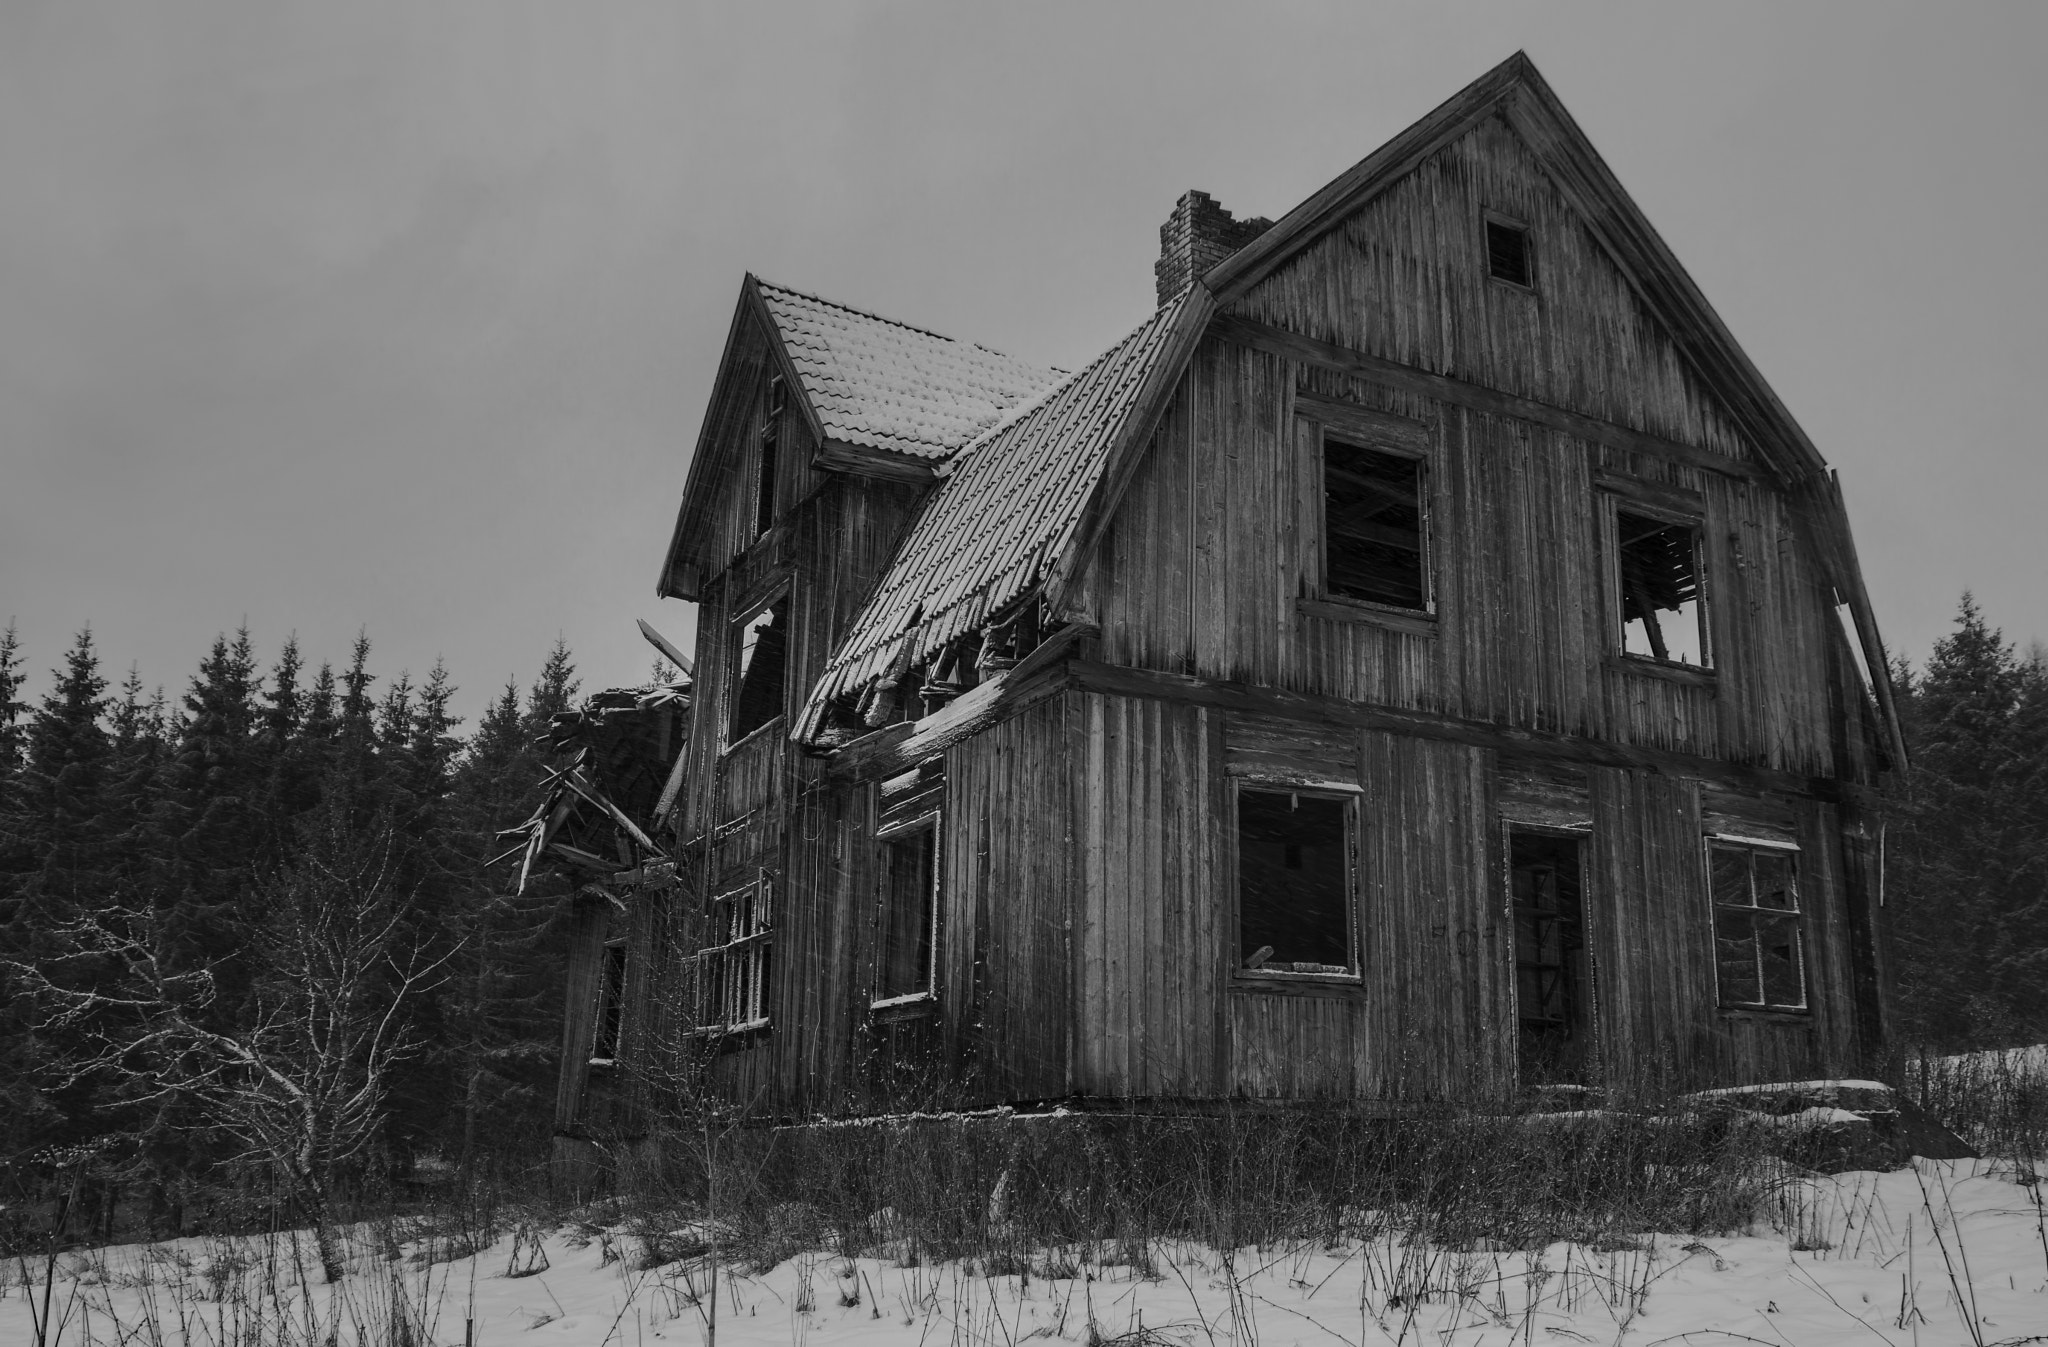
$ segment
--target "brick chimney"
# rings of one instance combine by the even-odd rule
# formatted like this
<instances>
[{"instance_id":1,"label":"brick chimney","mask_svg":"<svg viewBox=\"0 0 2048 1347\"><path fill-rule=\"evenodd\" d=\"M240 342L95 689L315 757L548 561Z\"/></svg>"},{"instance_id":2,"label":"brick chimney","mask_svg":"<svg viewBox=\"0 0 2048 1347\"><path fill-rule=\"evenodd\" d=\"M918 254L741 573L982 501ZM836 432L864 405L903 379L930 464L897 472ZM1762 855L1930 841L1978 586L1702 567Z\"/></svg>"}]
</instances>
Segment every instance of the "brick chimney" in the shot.
<instances>
[{"instance_id":1,"label":"brick chimney","mask_svg":"<svg viewBox=\"0 0 2048 1347\"><path fill-rule=\"evenodd\" d=\"M1273 222L1262 217L1238 221L1203 191L1189 191L1180 198L1167 222L1160 227L1161 252L1155 268L1158 301L1162 306L1197 278L1269 228Z\"/></svg>"}]
</instances>

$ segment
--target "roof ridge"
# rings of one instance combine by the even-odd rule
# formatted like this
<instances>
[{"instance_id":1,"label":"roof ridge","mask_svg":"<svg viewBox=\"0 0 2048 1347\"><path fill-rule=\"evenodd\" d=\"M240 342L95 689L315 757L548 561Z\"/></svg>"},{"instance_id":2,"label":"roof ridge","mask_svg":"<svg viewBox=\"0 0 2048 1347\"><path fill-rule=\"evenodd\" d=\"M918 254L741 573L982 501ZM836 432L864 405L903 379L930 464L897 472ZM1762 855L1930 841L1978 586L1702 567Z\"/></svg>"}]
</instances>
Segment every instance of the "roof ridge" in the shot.
<instances>
[{"instance_id":1,"label":"roof ridge","mask_svg":"<svg viewBox=\"0 0 2048 1347\"><path fill-rule=\"evenodd\" d=\"M898 328L935 340L970 348L1036 369L1057 371L1057 367L1040 365L973 341L952 337L903 321L865 310L809 292L778 284L756 275L754 279L763 289L806 300L861 318Z\"/></svg>"}]
</instances>

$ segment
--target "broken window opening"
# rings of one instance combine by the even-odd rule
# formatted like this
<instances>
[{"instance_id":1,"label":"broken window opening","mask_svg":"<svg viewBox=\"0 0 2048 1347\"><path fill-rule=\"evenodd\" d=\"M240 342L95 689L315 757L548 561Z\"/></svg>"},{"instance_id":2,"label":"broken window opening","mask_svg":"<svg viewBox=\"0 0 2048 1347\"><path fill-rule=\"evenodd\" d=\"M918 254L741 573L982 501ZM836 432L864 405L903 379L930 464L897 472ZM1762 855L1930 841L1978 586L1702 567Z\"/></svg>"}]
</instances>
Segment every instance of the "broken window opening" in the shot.
<instances>
[{"instance_id":1,"label":"broken window opening","mask_svg":"<svg viewBox=\"0 0 2048 1347\"><path fill-rule=\"evenodd\" d=\"M930 997L936 994L936 968L939 868L938 817L928 815L922 822L884 837L878 967L872 1003L882 1005Z\"/></svg>"},{"instance_id":2,"label":"broken window opening","mask_svg":"<svg viewBox=\"0 0 2048 1347\"><path fill-rule=\"evenodd\" d=\"M1510 833L1510 897L1515 937L1515 962L1520 1068L1524 1084L1586 1084L1592 1056L1592 1006L1590 956L1586 936L1581 879L1581 842L1576 838L1517 831Z\"/></svg>"},{"instance_id":3,"label":"broken window opening","mask_svg":"<svg viewBox=\"0 0 2048 1347\"><path fill-rule=\"evenodd\" d=\"M777 513L777 464L781 423L786 406L786 384L779 374L769 381L759 440L759 470L757 478L755 508L755 533L757 537L768 532L773 526Z\"/></svg>"},{"instance_id":4,"label":"broken window opening","mask_svg":"<svg viewBox=\"0 0 2048 1347\"><path fill-rule=\"evenodd\" d=\"M785 692L788 598L783 596L739 625L735 671L732 724L728 743L735 743L782 714Z\"/></svg>"},{"instance_id":5,"label":"broken window opening","mask_svg":"<svg viewBox=\"0 0 2048 1347\"><path fill-rule=\"evenodd\" d=\"M1486 222L1486 236L1489 276L1525 288L1533 286L1528 229L1489 218Z\"/></svg>"},{"instance_id":6,"label":"broken window opening","mask_svg":"<svg viewBox=\"0 0 2048 1347\"><path fill-rule=\"evenodd\" d=\"M772 951L771 883L765 875L757 881L715 897L708 914L707 937L713 942L700 949L696 958L698 1031L705 1034L734 1033L767 1027L768 1019L767 989Z\"/></svg>"},{"instance_id":7,"label":"broken window opening","mask_svg":"<svg viewBox=\"0 0 2048 1347\"><path fill-rule=\"evenodd\" d=\"M1723 1006L1780 1010L1809 1009L1803 957L1803 918L1798 899L1795 851L1788 848L1760 847L1710 841L1706 850L1713 898L1719 999Z\"/></svg>"},{"instance_id":8,"label":"broken window opening","mask_svg":"<svg viewBox=\"0 0 2048 1347\"><path fill-rule=\"evenodd\" d=\"M1351 803L1346 799L1295 792L1245 788L1238 792L1238 897L1241 971L1263 974L1357 975L1350 910Z\"/></svg>"},{"instance_id":9,"label":"broken window opening","mask_svg":"<svg viewBox=\"0 0 2048 1347\"><path fill-rule=\"evenodd\" d=\"M1324 565L1326 594L1427 612L1426 539L1422 461L1327 438L1323 450L1324 502Z\"/></svg>"},{"instance_id":10,"label":"broken window opening","mask_svg":"<svg viewBox=\"0 0 2048 1347\"><path fill-rule=\"evenodd\" d=\"M1624 654L1704 668L1708 663L1702 607L1699 531L1695 526L1617 510L1617 548Z\"/></svg>"},{"instance_id":11,"label":"broken window opening","mask_svg":"<svg viewBox=\"0 0 2048 1347\"><path fill-rule=\"evenodd\" d=\"M624 940L608 942L603 948L603 961L600 973L595 1038L592 1055L593 1062L611 1062L617 1058L623 1021L627 950Z\"/></svg>"}]
</instances>

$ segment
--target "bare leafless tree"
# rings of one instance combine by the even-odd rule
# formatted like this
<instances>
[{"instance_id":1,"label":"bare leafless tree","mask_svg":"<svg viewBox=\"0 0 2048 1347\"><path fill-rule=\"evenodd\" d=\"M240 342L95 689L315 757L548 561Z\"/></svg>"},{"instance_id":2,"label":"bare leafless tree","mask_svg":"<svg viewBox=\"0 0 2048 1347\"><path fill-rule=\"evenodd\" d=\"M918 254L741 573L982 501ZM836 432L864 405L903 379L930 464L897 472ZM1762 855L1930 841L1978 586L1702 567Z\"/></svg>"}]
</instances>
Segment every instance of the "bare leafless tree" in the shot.
<instances>
[{"instance_id":1,"label":"bare leafless tree","mask_svg":"<svg viewBox=\"0 0 2048 1347\"><path fill-rule=\"evenodd\" d=\"M268 1166L283 1180L313 1226L323 1272L331 1283L345 1271L336 1226L335 1175L377 1139L391 1069L416 1049L406 1016L410 999L436 982L451 952L431 954L409 935L406 903L392 881L390 846L379 843L325 847L275 875L261 893L265 913L240 956L254 979L249 1009L227 1028L208 1012L218 998L213 965L178 970L168 956L163 921L151 912L117 907L62 926L63 952L39 966L11 965L43 1008L48 1029L77 1031L85 1046L64 1063L61 1085L100 1075L118 1080L125 1098L144 1103L184 1098L241 1147L234 1159Z\"/></svg>"}]
</instances>

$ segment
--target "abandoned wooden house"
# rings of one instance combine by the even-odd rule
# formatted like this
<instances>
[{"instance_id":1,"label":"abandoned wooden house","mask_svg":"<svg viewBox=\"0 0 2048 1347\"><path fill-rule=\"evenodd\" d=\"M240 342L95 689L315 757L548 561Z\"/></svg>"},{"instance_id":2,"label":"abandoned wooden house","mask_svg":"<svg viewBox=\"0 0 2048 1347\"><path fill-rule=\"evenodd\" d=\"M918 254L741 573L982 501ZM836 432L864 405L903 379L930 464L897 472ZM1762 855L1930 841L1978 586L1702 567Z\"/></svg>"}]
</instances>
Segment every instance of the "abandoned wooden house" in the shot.
<instances>
[{"instance_id":1,"label":"abandoned wooden house","mask_svg":"<svg viewBox=\"0 0 2048 1347\"><path fill-rule=\"evenodd\" d=\"M1886 1043L1879 844L1869 792L1902 757L1881 648L1833 473L1529 61L1518 53L1276 220L1237 220L1200 192L1184 195L1161 232L1156 311L1079 371L1052 371L748 277L744 282L658 587L698 606L695 699L662 845L675 869L616 891L628 918L621 1053L698 1043L717 1089L779 1116L1065 1100L1493 1098L1550 1084L1669 1089L1866 1071Z\"/></svg>"}]
</instances>

